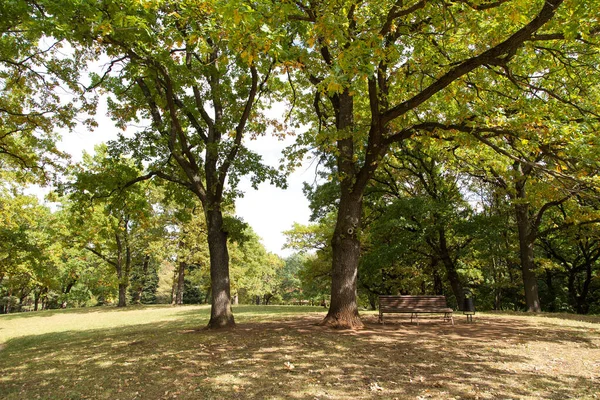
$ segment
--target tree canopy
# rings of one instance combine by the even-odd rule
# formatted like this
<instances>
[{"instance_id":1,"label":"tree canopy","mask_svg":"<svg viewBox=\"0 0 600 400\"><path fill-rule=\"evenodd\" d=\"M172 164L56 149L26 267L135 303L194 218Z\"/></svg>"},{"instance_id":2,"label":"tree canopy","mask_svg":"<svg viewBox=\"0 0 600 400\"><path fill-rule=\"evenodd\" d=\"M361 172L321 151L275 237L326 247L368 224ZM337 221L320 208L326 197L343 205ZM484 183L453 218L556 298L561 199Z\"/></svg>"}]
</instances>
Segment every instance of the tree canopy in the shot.
<instances>
[{"instance_id":1,"label":"tree canopy","mask_svg":"<svg viewBox=\"0 0 600 400\"><path fill-rule=\"evenodd\" d=\"M119 305L168 297L173 303L211 300L210 328L233 326L232 302L321 301L329 306L324 326L360 328L359 305L375 307L378 294L444 293L458 309L462 306L464 288L474 290L486 308L589 312L597 309L600 290L597 243L600 98L599 0L469 1L386 0L378 2L299 0L281 2L192 0L99 1L15 0L1 4L0 43L0 172L3 183L2 217L5 221L0 286L5 311L32 298L44 306L117 298ZM255 187L265 180L285 188L284 164L297 167L308 153L320 164L318 184L304 188L313 212L311 225L296 224L286 233L289 247L301 253L284 260L267 252L252 228L233 216L241 179L249 179ZM61 130L73 128L82 120L93 126L97 99L106 99L109 114L120 137L63 171L65 156L55 145ZM245 144L254 137L271 133L277 136L298 133L296 143L285 151L282 166L269 166ZM64 196L58 210L52 210L14 188L24 182L46 183L58 171ZM283 115L268 117L274 102L287 105Z\"/></svg>"}]
</instances>

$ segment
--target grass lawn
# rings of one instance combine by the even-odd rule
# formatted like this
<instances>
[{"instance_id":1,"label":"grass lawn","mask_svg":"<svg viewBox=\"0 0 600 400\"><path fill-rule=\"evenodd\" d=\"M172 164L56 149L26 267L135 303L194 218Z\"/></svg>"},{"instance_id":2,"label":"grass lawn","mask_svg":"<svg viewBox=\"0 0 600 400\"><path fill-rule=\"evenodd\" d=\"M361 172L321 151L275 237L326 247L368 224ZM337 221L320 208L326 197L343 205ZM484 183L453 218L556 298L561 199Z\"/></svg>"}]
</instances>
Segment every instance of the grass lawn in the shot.
<instances>
[{"instance_id":1,"label":"grass lawn","mask_svg":"<svg viewBox=\"0 0 600 400\"><path fill-rule=\"evenodd\" d=\"M477 314L473 324L467 324L463 315L456 315L456 326L452 327L439 318L425 319L417 326L404 317L386 316L386 325L378 325L374 313L364 313L365 329L358 331L335 331L315 325L324 317L323 307L238 306L234 310L238 327L232 330L210 331L200 329L208 322L208 306L152 306L122 309L106 308L49 311L0 316L0 399L8 399L307 399L568 399L600 399L600 318L588 317L582 322L575 316L552 314L537 316L498 314Z\"/></svg>"}]
</instances>

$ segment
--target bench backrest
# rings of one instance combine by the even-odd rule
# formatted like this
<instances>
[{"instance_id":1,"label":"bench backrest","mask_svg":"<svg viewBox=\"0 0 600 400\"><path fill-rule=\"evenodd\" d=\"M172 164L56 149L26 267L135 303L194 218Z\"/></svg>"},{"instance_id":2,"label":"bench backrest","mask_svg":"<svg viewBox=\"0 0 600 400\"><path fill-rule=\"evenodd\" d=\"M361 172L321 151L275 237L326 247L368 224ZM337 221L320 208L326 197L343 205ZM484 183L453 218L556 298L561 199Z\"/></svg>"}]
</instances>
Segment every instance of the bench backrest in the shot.
<instances>
[{"instance_id":1,"label":"bench backrest","mask_svg":"<svg viewBox=\"0 0 600 400\"><path fill-rule=\"evenodd\" d=\"M396 309L425 308L423 309L447 308L446 300L445 296L412 296L407 295L403 296L379 296L380 309Z\"/></svg>"}]
</instances>

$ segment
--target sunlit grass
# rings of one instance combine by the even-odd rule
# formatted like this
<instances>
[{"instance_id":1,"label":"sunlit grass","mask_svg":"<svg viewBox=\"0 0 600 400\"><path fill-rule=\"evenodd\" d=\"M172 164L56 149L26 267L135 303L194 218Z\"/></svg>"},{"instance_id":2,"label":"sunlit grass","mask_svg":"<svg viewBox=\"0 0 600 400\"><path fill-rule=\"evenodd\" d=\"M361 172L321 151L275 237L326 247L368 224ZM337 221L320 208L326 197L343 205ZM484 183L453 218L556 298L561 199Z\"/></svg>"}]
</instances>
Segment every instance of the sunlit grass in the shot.
<instances>
[{"instance_id":1,"label":"sunlit grass","mask_svg":"<svg viewBox=\"0 0 600 400\"><path fill-rule=\"evenodd\" d=\"M0 399L13 399L263 399L392 399L513 398L594 399L600 388L600 324L598 319L579 321L558 315L531 316L496 314L477 314L475 324L467 324L461 315L457 315L455 328L437 318L424 319L420 326L408 323L407 318L390 317L384 326L377 324L375 313L362 313L367 327L360 331L336 331L316 325L326 313L320 307L240 306L234 309L237 325L235 330L209 331L201 329L208 323L210 309L206 306L154 306L121 309L103 308L26 313L0 317Z\"/></svg>"}]
</instances>

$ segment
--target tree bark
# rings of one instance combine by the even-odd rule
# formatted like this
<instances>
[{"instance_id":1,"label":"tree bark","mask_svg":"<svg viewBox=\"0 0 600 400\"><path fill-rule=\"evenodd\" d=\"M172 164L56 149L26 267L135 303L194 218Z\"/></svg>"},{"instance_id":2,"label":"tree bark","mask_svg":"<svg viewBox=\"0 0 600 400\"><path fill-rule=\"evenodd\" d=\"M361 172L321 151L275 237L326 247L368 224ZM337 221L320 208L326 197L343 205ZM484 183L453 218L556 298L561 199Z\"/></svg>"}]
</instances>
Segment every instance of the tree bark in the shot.
<instances>
[{"instance_id":1,"label":"tree bark","mask_svg":"<svg viewBox=\"0 0 600 400\"><path fill-rule=\"evenodd\" d=\"M357 294L357 275L360 253L360 243L356 233L360 228L362 209L362 198L343 191L338 211L336 227L332 239L333 262L332 267L331 301L328 313L321 324L337 328L346 328L355 329L363 326L358 313Z\"/></svg>"},{"instance_id":2,"label":"tree bark","mask_svg":"<svg viewBox=\"0 0 600 400\"><path fill-rule=\"evenodd\" d=\"M451 286L452 290L457 302L458 310L463 311L464 296L463 287L456 269L455 261L451 258L447 243L444 228L439 228L440 252L440 257L446 269L446 275Z\"/></svg>"},{"instance_id":3,"label":"tree bark","mask_svg":"<svg viewBox=\"0 0 600 400\"><path fill-rule=\"evenodd\" d=\"M128 285L124 283L119 283L118 288L119 295L117 308L118 307L125 307L127 303L127 287Z\"/></svg>"},{"instance_id":4,"label":"tree bark","mask_svg":"<svg viewBox=\"0 0 600 400\"><path fill-rule=\"evenodd\" d=\"M353 99L347 90L331 99L336 113L336 128L340 137L337 141L338 152L337 161L341 192L335 228L332 240L332 272L331 301L328 313L321 324L337 328L343 328L355 329L363 326L358 313L357 294L357 277L360 253L360 242L358 238L358 232L361 226L363 193L367 183L357 184L357 172L354 157L354 145L352 136L347 137L354 126L353 111Z\"/></svg>"},{"instance_id":5,"label":"tree bark","mask_svg":"<svg viewBox=\"0 0 600 400\"><path fill-rule=\"evenodd\" d=\"M518 230L521 267L522 273L527 311L530 312L541 312L541 307L539 299L537 278L534 271L535 266L534 255L534 244L537 237L537 227L530 219L530 206L526 199L526 185L527 179L533 169L529 166L523 166L521 163L517 162L513 165L513 169L517 174L515 186L515 194L513 198L515 202L515 213Z\"/></svg>"},{"instance_id":6,"label":"tree bark","mask_svg":"<svg viewBox=\"0 0 600 400\"><path fill-rule=\"evenodd\" d=\"M212 299L211 317L207 327L210 329L235 326L234 318L231 308L229 269L229 258L227 246L227 234L224 230L223 222L223 218L219 203L207 204L205 213L208 229L208 237L210 260L210 267Z\"/></svg>"},{"instance_id":7,"label":"tree bark","mask_svg":"<svg viewBox=\"0 0 600 400\"><path fill-rule=\"evenodd\" d=\"M534 242L535 238L530 229L530 223L528 215L528 204L516 204L515 207L518 230L521 267L524 286L526 305L528 312L541 312L541 307L539 299L537 278L534 271L535 266L534 257Z\"/></svg>"}]
</instances>

